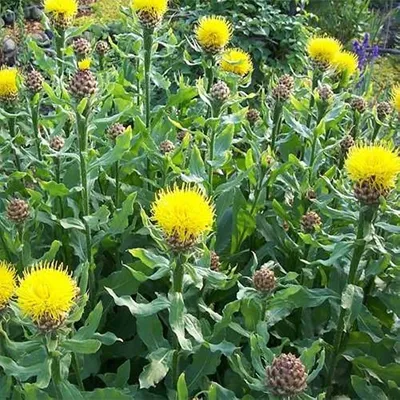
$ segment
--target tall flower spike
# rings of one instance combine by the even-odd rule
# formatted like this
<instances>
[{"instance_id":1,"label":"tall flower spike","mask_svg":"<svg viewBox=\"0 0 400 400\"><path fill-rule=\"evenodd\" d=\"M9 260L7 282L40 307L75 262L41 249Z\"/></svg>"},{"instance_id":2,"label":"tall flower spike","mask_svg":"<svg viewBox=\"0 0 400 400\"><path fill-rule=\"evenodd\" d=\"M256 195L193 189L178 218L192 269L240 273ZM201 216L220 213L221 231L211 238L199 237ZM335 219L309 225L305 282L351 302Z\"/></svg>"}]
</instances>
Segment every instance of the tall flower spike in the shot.
<instances>
[{"instance_id":1,"label":"tall flower spike","mask_svg":"<svg viewBox=\"0 0 400 400\"><path fill-rule=\"evenodd\" d=\"M325 68L329 66L333 60L337 53L341 51L342 47L341 43L337 39L329 37L317 37L310 39L307 45L307 51L310 58L318 65L323 68Z\"/></svg>"},{"instance_id":2,"label":"tall flower spike","mask_svg":"<svg viewBox=\"0 0 400 400\"><path fill-rule=\"evenodd\" d=\"M11 299L15 292L16 286L16 274L14 268L8 263L4 261L0 261L0 312L6 307Z\"/></svg>"},{"instance_id":3,"label":"tall flower spike","mask_svg":"<svg viewBox=\"0 0 400 400\"><path fill-rule=\"evenodd\" d=\"M221 16L205 16L200 19L195 30L196 39L204 51L211 54L216 54L222 52L231 39L233 31L231 23Z\"/></svg>"},{"instance_id":4,"label":"tall flower spike","mask_svg":"<svg viewBox=\"0 0 400 400\"><path fill-rule=\"evenodd\" d=\"M167 189L160 192L152 205L153 220L162 230L165 235L170 246L175 250L184 250L188 249L192 246L205 234L211 230L214 218L214 209L207 197L197 188L186 186L179 188L176 186L172 189Z\"/></svg>"},{"instance_id":5,"label":"tall flower spike","mask_svg":"<svg viewBox=\"0 0 400 400\"><path fill-rule=\"evenodd\" d=\"M76 15L78 11L78 4L77 0L44 0L44 10L50 17L54 25L59 28L65 29L69 26Z\"/></svg>"},{"instance_id":6,"label":"tall flower spike","mask_svg":"<svg viewBox=\"0 0 400 400\"><path fill-rule=\"evenodd\" d=\"M397 86L393 89L392 94L393 106L395 110L399 113L400 113L400 85L398 86Z\"/></svg>"},{"instance_id":7,"label":"tall flower spike","mask_svg":"<svg viewBox=\"0 0 400 400\"><path fill-rule=\"evenodd\" d=\"M357 56L353 53L346 51L341 51L336 54L331 63L331 65L336 72L340 73L344 73L349 76L354 75L358 68L358 60Z\"/></svg>"},{"instance_id":8,"label":"tall flower spike","mask_svg":"<svg viewBox=\"0 0 400 400\"><path fill-rule=\"evenodd\" d=\"M0 70L0 101L9 102L16 100L18 93L18 87L17 82L18 72L16 68L5 68Z\"/></svg>"},{"instance_id":9,"label":"tall flower spike","mask_svg":"<svg viewBox=\"0 0 400 400\"><path fill-rule=\"evenodd\" d=\"M49 331L57 328L65 321L75 303L79 290L74 279L62 264L56 261L50 262L40 262L25 272L16 291L17 297L17 303L24 316L28 317L42 330Z\"/></svg>"},{"instance_id":10,"label":"tall flower spike","mask_svg":"<svg viewBox=\"0 0 400 400\"><path fill-rule=\"evenodd\" d=\"M248 74L253 70L253 66L251 58L249 54L243 50L236 48L232 48L234 49L229 49L224 52L222 56L220 66L223 71L232 73L240 76L244 76Z\"/></svg>"},{"instance_id":11,"label":"tall flower spike","mask_svg":"<svg viewBox=\"0 0 400 400\"><path fill-rule=\"evenodd\" d=\"M156 28L161 22L163 17L168 9L168 0L133 0L132 4L132 8L137 14L140 22L144 28L152 30Z\"/></svg>"},{"instance_id":12,"label":"tall flower spike","mask_svg":"<svg viewBox=\"0 0 400 400\"><path fill-rule=\"evenodd\" d=\"M350 178L355 184L355 195L360 202L370 205L378 203L380 195L385 197L395 185L397 177L400 172L400 157L397 151L388 144L381 143L381 144L370 145L364 144L353 146L350 150L345 163L345 167Z\"/></svg>"}]
</instances>

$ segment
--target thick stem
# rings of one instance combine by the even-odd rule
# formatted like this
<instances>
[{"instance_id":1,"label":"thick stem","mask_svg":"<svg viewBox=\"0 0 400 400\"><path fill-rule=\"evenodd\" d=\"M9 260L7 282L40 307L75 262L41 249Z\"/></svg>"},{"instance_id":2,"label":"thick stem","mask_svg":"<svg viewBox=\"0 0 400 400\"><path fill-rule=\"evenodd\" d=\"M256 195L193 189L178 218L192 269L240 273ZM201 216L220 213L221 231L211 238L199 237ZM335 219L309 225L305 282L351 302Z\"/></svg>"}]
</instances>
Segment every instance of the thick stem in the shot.
<instances>
[{"instance_id":1,"label":"thick stem","mask_svg":"<svg viewBox=\"0 0 400 400\"><path fill-rule=\"evenodd\" d=\"M214 82L214 69L215 61L213 56L210 56L210 62L208 66L206 71L207 83L207 93L210 93L211 88Z\"/></svg>"},{"instance_id":2,"label":"thick stem","mask_svg":"<svg viewBox=\"0 0 400 400\"><path fill-rule=\"evenodd\" d=\"M315 101L314 92L318 84L319 77L319 73L314 68L313 72L312 81L312 88L310 100L309 105L309 112L306 125L308 127L310 127L312 119L313 114L313 110L315 103Z\"/></svg>"},{"instance_id":3,"label":"thick stem","mask_svg":"<svg viewBox=\"0 0 400 400\"><path fill-rule=\"evenodd\" d=\"M318 134L315 132L314 131L313 138L311 151L310 162L310 167L312 168L313 165L315 160L316 146L318 138Z\"/></svg>"},{"instance_id":4,"label":"thick stem","mask_svg":"<svg viewBox=\"0 0 400 400\"><path fill-rule=\"evenodd\" d=\"M150 131L151 125L151 84L150 77L152 57L153 34L153 30L144 29L143 32L144 57L144 72L145 76L144 83L145 108L145 116L146 126Z\"/></svg>"},{"instance_id":5,"label":"thick stem","mask_svg":"<svg viewBox=\"0 0 400 400\"><path fill-rule=\"evenodd\" d=\"M277 137L279 134L281 129L282 119L283 104L279 101L277 101L275 105L273 119L273 126L271 140L271 149L274 153L275 151L276 141Z\"/></svg>"},{"instance_id":6,"label":"thick stem","mask_svg":"<svg viewBox=\"0 0 400 400\"><path fill-rule=\"evenodd\" d=\"M73 368L79 388L83 393L85 390L83 382L81 375L80 369L80 365L77 354L76 353L72 353L72 356Z\"/></svg>"},{"instance_id":7,"label":"thick stem","mask_svg":"<svg viewBox=\"0 0 400 400\"><path fill-rule=\"evenodd\" d=\"M360 117L359 113L355 110L354 109L353 116L353 120L352 137L355 139L357 139L359 133Z\"/></svg>"},{"instance_id":8,"label":"thick stem","mask_svg":"<svg viewBox=\"0 0 400 400\"><path fill-rule=\"evenodd\" d=\"M39 128L39 108L40 104L39 101L35 104L31 104L31 111L32 125L35 137L38 159L42 162L41 143Z\"/></svg>"},{"instance_id":9,"label":"thick stem","mask_svg":"<svg viewBox=\"0 0 400 400\"><path fill-rule=\"evenodd\" d=\"M65 37L65 30L63 29L57 29L57 31L55 37L56 46L57 64L59 72L59 76L62 76L64 72L64 57Z\"/></svg>"},{"instance_id":10,"label":"thick stem","mask_svg":"<svg viewBox=\"0 0 400 400\"><path fill-rule=\"evenodd\" d=\"M115 184L116 188L115 197L115 208L118 209L119 207L119 201L120 183L120 173L119 168L120 170L120 165L119 161L116 161L115 166Z\"/></svg>"},{"instance_id":11,"label":"thick stem","mask_svg":"<svg viewBox=\"0 0 400 400\"><path fill-rule=\"evenodd\" d=\"M213 128L211 134L210 142L209 147L209 160L212 164L214 158L215 142L216 134L216 130L217 129ZM210 163L208 166L208 177L209 181L210 191L211 193L213 190L213 177L214 169L213 167Z\"/></svg>"},{"instance_id":12,"label":"thick stem","mask_svg":"<svg viewBox=\"0 0 400 400\"><path fill-rule=\"evenodd\" d=\"M354 250L350 266L349 273L347 280L347 285L355 285L357 272L366 244L365 235L371 224L375 213L375 210L371 208L362 208L360 211L357 233ZM332 398L333 386L333 381L337 365L344 333L346 309L341 308L336 331L333 343L333 352L331 356L328 368L327 383L327 391L326 400L330 400Z\"/></svg>"},{"instance_id":13,"label":"thick stem","mask_svg":"<svg viewBox=\"0 0 400 400\"><path fill-rule=\"evenodd\" d=\"M184 266L182 257L180 254L176 254L175 259L175 267L173 273L173 291L176 293L182 293L183 286L184 270Z\"/></svg>"},{"instance_id":14,"label":"thick stem","mask_svg":"<svg viewBox=\"0 0 400 400\"><path fill-rule=\"evenodd\" d=\"M12 117L8 118L8 123L9 133L12 139L12 142L15 138L16 134L15 125L15 121L16 123L15 117ZM14 143L12 143L12 150L14 157L15 164L17 168L18 171L22 171L21 166L21 165L17 151L15 147L14 148Z\"/></svg>"},{"instance_id":15,"label":"thick stem","mask_svg":"<svg viewBox=\"0 0 400 400\"><path fill-rule=\"evenodd\" d=\"M373 143L376 139L379 133L381 126L382 125L378 124L375 120L374 127L374 128L372 136L372 141Z\"/></svg>"}]
</instances>

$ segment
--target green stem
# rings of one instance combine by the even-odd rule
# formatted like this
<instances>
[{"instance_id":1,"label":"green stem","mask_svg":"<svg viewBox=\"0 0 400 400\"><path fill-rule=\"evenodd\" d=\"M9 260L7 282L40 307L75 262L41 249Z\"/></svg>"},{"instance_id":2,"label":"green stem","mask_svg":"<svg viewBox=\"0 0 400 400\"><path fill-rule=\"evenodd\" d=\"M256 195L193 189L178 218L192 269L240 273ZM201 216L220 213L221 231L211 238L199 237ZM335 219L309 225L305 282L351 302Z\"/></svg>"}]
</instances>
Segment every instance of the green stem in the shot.
<instances>
[{"instance_id":1,"label":"green stem","mask_svg":"<svg viewBox=\"0 0 400 400\"><path fill-rule=\"evenodd\" d=\"M118 209L119 207L119 201L120 183L120 165L119 161L116 161L115 166L115 184L116 188L115 197L115 208Z\"/></svg>"},{"instance_id":2,"label":"green stem","mask_svg":"<svg viewBox=\"0 0 400 400\"><path fill-rule=\"evenodd\" d=\"M279 135L281 129L282 119L283 104L279 101L277 101L274 108L273 122L273 126L271 140L271 151L275 153L276 140L278 135Z\"/></svg>"},{"instance_id":3,"label":"green stem","mask_svg":"<svg viewBox=\"0 0 400 400\"><path fill-rule=\"evenodd\" d=\"M312 88L310 100L309 105L309 112L306 125L309 128L311 124L313 114L313 110L315 103L315 101L314 92L318 84L319 77L319 73L314 69L313 71L312 82Z\"/></svg>"},{"instance_id":4,"label":"green stem","mask_svg":"<svg viewBox=\"0 0 400 400\"><path fill-rule=\"evenodd\" d=\"M15 124L15 117L12 117L8 118L8 126L10 135L12 139L12 141L14 140L16 135ZM14 143L12 143L12 151L14 155L15 164L17 168L18 171L22 171L21 166L21 165L17 151L15 147L14 148Z\"/></svg>"},{"instance_id":5,"label":"green stem","mask_svg":"<svg viewBox=\"0 0 400 400\"><path fill-rule=\"evenodd\" d=\"M31 104L31 112L32 124L35 137L38 159L42 162L41 143L39 128L39 108L40 104L38 100L37 104Z\"/></svg>"},{"instance_id":6,"label":"green stem","mask_svg":"<svg viewBox=\"0 0 400 400\"><path fill-rule=\"evenodd\" d=\"M375 210L371 208L362 208L360 212L354 251L353 254L350 266L349 273L347 280L347 285L354 285L356 282L356 278L358 267L365 249L366 245L365 235L371 224L375 213ZM327 390L326 400L330 400L332 398L333 388L333 381L337 365L344 333L346 309L341 308L336 331L333 343L333 352L330 359L328 369L327 382L326 386Z\"/></svg>"},{"instance_id":7,"label":"green stem","mask_svg":"<svg viewBox=\"0 0 400 400\"><path fill-rule=\"evenodd\" d=\"M374 130L372 136L372 141L373 143L376 139L379 133L381 126L382 125L378 124L375 120L374 126Z\"/></svg>"},{"instance_id":8,"label":"green stem","mask_svg":"<svg viewBox=\"0 0 400 400\"><path fill-rule=\"evenodd\" d=\"M314 132L312 146L310 160L310 166L312 169L315 159L316 146L317 142L318 136L316 132Z\"/></svg>"},{"instance_id":9,"label":"green stem","mask_svg":"<svg viewBox=\"0 0 400 400\"><path fill-rule=\"evenodd\" d=\"M217 129L213 128L211 134L211 136L209 146L209 161L212 163L214 159L215 142L216 136L216 130ZM213 190L213 177L214 169L213 167L210 163L208 166L208 176L209 182L210 190L211 194Z\"/></svg>"},{"instance_id":10,"label":"green stem","mask_svg":"<svg viewBox=\"0 0 400 400\"><path fill-rule=\"evenodd\" d=\"M214 69L215 61L213 56L210 57L210 62L206 71L207 85L207 93L210 93L211 88L214 82Z\"/></svg>"},{"instance_id":11,"label":"green stem","mask_svg":"<svg viewBox=\"0 0 400 400\"><path fill-rule=\"evenodd\" d=\"M80 367L78 357L76 353L72 353L72 357L73 367L75 374L77 383L78 383L79 388L83 393L85 390L85 389L81 375L80 371Z\"/></svg>"},{"instance_id":12,"label":"green stem","mask_svg":"<svg viewBox=\"0 0 400 400\"><path fill-rule=\"evenodd\" d=\"M353 120L352 137L355 139L357 139L359 132L360 116L356 110L354 110L353 115Z\"/></svg>"},{"instance_id":13,"label":"green stem","mask_svg":"<svg viewBox=\"0 0 400 400\"><path fill-rule=\"evenodd\" d=\"M179 353L179 349L176 349L173 356L172 369L172 375L173 385L176 386L179 378L179 359L180 355Z\"/></svg>"},{"instance_id":14,"label":"green stem","mask_svg":"<svg viewBox=\"0 0 400 400\"><path fill-rule=\"evenodd\" d=\"M101 71L105 70L104 69L104 57L105 56L101 55L99 57L99 66Z\"/></svg>"},{"instance_id":15,"label":"green stem","mask_svg":"<svg viewBox=\"0 0 400 400\"><path fill-rule=\"evenodd\" d=\"M175 259L175 267L173 273L173 291L176 293L182 293L183 288L184 270L184 266L182 257L180 254L176 254Z\"/></svg>"},{"instance_id":16,"label":"green stem","mask_svg":"<svg viewBox=\"0 0 400 400\"><path fill-rule=\"evenodd\" d=\"M56 46L57 64L59 72L59 76L62 76L64 72L64 56L65 36L65 30L63 29L58 29L55 38Z\"/></svg>"},{"instance_id":17,"label":"green stem","mask_svg":"<svg viewBox=\"0 0 400 400\"><path fill-rule=\"evenodd\" d=\"M144 71L145 75L144 84L145 108L145 116L146 126L150 131L151 125L151 86L150 77L152 57L153 35L153 30L145 29L143 31L144 59Z\"/></svg>"}]
</instances>

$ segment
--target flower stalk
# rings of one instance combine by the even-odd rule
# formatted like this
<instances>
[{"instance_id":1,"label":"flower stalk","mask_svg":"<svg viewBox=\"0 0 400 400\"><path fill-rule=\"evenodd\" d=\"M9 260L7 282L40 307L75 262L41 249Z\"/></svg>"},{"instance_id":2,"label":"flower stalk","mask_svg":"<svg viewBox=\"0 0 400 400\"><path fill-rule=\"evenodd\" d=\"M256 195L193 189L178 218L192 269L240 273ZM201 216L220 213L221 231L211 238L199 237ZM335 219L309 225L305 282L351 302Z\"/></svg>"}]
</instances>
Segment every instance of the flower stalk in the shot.
<instances>
[{"instance_id":1,"label":"flower stalk","mask_svg":"<svg viewBox=\"0 0 400 400\"><path fill-rule=\"evenodd\" d=\"M8 123L9 133L12 139L12 141L15 139L16 135L16 120L14 116L10 116L9 118L8 116ZM11 144L12 148L12 153L13 151L15 165L18 171L22 171L21 164L16 148L14 147L14 143Z\"/></svg>"},{"instance_id":2,"label":"flower stalk","mask_svg":"<svg viewBox=\"0 0 400 400\"><path fill-rule=\"evenodd\" d=\"M315 102L315 99L314 92L318 85L318 80L319 82L320 75L318 70L314 68L312 75L312 82L311 95L309 105L309 111L307 120L306 125L309 128L311 124Z\"/></svg>"},{"instance_id":3,"label":"flower stalk","mask_svg":"<svg viewBox=\"0 0 400 400\"><path fill-rule=\"evenodd\" d=\"M150 75L151 71L152 55L153 37L154 31L151 29L143 28L143 35L144 57L144 72L145 76L144 81L144 86L145 108L145 118L146 126L149 130L151 127L151 84Z\"/></svg>"},{"instance_id":4,"label":"flower stalk","mask_svg":"<svg viewBox=\"0 0 400 400\"><path fill-rule=\"evenodd\" d=\"M34 98L31 101L30 108L31 112L32 126L34 133L37 150L37 155L39 160L42 161L41 143L39 127L39 111L40 103L37 99L36 102Z\"/></svg>"},{"instance_id":5,"label":"flower stalk","mask_svg":"<svg viewBox=\"0 0 400 400\"><path fill-rule=\"evenodd\" d=\"M56 29L55 41L56 49L57 61L57 65L59 73L59 76L63 76L64 72L64 59L65 37L65 31L63 28L60 28Z\"/></svg>"},{"instance_id":6,"label":"flower stalk","mask_svg":"<svg viewBox=\"0 0 400 400\"><path fill-rule=\"evenodd\" d=\"M277 100L275 104L273 118L273 125L271 139L271 149L275 154L275 149L277 137L281 131L282 121L283 108L283 104L281 101Z\"/></svg>"}]
</instances>

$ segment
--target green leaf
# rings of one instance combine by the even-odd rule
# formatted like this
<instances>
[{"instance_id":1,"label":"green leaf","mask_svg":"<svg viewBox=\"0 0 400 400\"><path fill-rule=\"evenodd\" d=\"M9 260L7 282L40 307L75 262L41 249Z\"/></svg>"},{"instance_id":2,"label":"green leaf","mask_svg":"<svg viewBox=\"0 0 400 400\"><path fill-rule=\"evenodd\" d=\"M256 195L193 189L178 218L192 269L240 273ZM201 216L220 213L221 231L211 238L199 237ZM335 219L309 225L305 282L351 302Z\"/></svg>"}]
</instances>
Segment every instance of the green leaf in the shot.
<instances>
[{"instance_id":1,"label":"green leaf","mask_svg":"<svg viewBox=\"0 0 400 400\"><path fill-rule=\"evenodd\" d=\"M95 339L77 340L71 339L67 339L60 344L60 346L67 350L81 354L93 354L97 352L101 346L101 342L100 341Z\"/></svg>"},{"instance_id":2,"label":"green leaf","mask_svg":"<svg viewBox=\"0 0 400 400\"><path fill-rule=\"evenodd\" d=\"M189 400L189 396L188 389L186 383L185 377L185 373L182 373L179 377L177 384L177 400Z\"/></svg>"},{"instance_id":3,"label":"green leaf","mask_svg":"<svg viewBox=\"0 0 400 400\"><path fill-rule=\"evenodd\" d=\"M79 329L77 333L73 337L73 339L78 340L82 340L91 339L97 330L101 320L103 311L103 306L100 301L96 306L90 313L88 317L85 322L84 326Z\"/></svg>"},{"instance_id":4,"label":"green leaf","mask_svg":"<svg viewBox=\"0 0 400 400\"><path fill-rule=\"evenodd\" d=\"M156 315L152 315L147 317L137 317L137 322L136 320L138 334L143 343L144 343L150 352L152 352L160 348L168 348L169 344L167 340L163 337L163 328L161 323Z\"/></svg>"},{"instance_id":5,"label":"green leaf","mask_svg":"<svg viewBox=\"0 0 400 400\"><path fill-rule=\"evenodd\" d=\"M152 269L156 267L160 268L161 267L170 267L170 263L168 259L164 257L157 255L152 251L144 249L138 248L134 249L128 250L131 255L141 260L143 264Z\"/></svg>"},{"instance_id":6,"label":"green leaf","mask_svg":"<svg viewBox=\"0 0 400 400\"><path fill-rule=\"evenodd\" d=\"M364 378L358 376L352 375L351 380L352 386L355 391L361 400L362 399L387 400L388 398L383 391L383 390L376 386L370 385L368 381Z\"/></svg>"},{"instance_id":7,"label":"green leaf","mask_svg":"<svg viewBox=\"0 0 400 400\"><path fill-rule=\"evenodd\" d=\"M189 170L191 174L192 175L202 180L206 179L207 175L206 174L204 162L202 157L200 151L196 145L195 144L192 150L189 165Z\"/></svg>"},{"instance_id":8,"label":"green leaf","mask_svg":"<svg viewBox=\"0 0 400 400\"><path fill-rule=\"evenodd\" d=\"M112 235L120 234L125 231L129 224L129 218L132 214L134 210L134 204L136 197L137 193L133 193L129 194L125 201L124 201L122 205L122 209L116 212L110 223L110 227L109 232Z\"/></svg>"},{"instance_id":9,"label":"green leaf","mask_svg":"<svg viewBox=\"0 0 400 400\"><path fill-rule=\"evenodd\" d=\"M110 212L107 206L103 205L94 213L89 216L85 216L84 218L91 230L97 231L100 230L103 225L107 224L108 220L109 220Z\"/></svg>"},{"instance_id":10,"label":"green leaf","mask_svg":"<svg viewBox=\"0 0 400 400\"><path fill-rule=\"evenodd\" d=\"M381 366L375 358L367 356L355 357L352 362L355 367L368 373L371 377L375 379L379 379L383 382L394 381L398 385L400 385L400 363L391 363Z\"/></svg>"},{"instance_id":11,"label":"green leaf","mask_svg":"<svg viewBox=\"0 0 400 400\"><path fill-rule=\"evenodd\" d=\"M132 396L129 390L122 390L114 388L104 388L102 389L97 389L92 392L85 392L84 396L86 400L132 400Z\"/></svg>"},{"instance_id":12,"label":"green leaf","mask_svg":"<svg viewBox=\"0 0 400 400\"><path fill-rule=\"evenodd\" d=\"M85 227L81 220L71 217L66 218L61 220L60 221L61 226L65 229L72 229L85 230Z\"/></svg>"},{"instance_id":13,"label":"green leaf","mask_svg":"<svg viewBox=\"0 0 400 400\"><path fill-rule=\"evenodd\" d=\"M185 338L185 331L184 316L186 312L185 309L183 298L181 293L173 293L171 296L171 303L170 307L169 320L172 330L175 334L177 338L179 343L183 350L192 350L192 346L190 340Z\"/></svg>"},{"instance_id":14,"label":"green leaf","mask_svg":"<svg viewBox=\"0 0 400 400\"><path fill-rule=\"evenodd\" d=\"M172 357L175 350L161 348L149 354L147 358L150 362L143 370L139 377L140 388L148 388L156 386L167 374L170 368L172 361Z\"/></svg>"},{"instance_id":15,"label":"green leaf","mask_svg":"<svg viewBox=\"0 0 400 400\"><path fill-rule=\"evenodd\" d=\"M342 294L341 307L348 311L345 316L345 329L346 331L350 329L360 313L363 305L363 301L364 295L363 289L357 286L351 284L347 286Z\"/></svg>"},{"instance_id":16,"label":"green leaf","mask_svg":"<svg viewBox=\"0 0 400 400\"><path fill-rule=\"evenodd\" d=\"M76 386L75 386L67 381L63 381L58 384L58 388L61 393L62 397L62 400L85 400L85 399L83 395Z\"/></svg>"},{"instance_id":17,"label":"green leaf","mask_svg":"<svg viewBox=\"0 0 400 400\"><path fill-rule=\"evenodd\" d=\"M217 383L213 382L208 392L208 400L238 400L238 399L235 395L235 393L221 386Z\"/></svg>"},{"instance_id":18,"label":"green leaf","mask_svg":"<svg viewBox=\"0 0 400 400\"><path fill-rule=\"evenodd\" d=\"M62 183L57 183L53 181L49 181L51 182L41 182L41 186L43 190L47 192L50 196L55 197L63 197L68 195L69 193L69 189Z\"/></svg>"},{"instance_id":19,"label":"green leaf","mask_svg":"<svg viewBox=\"0 0 400 400\"><path fill-rule=\"evenodd\" d=\"M133 300L130 296L125 296L119 297L115 294L113 290L109 288L105 288L108 293L112 296L116 305L120 306L124 306L128 308L132 315L137 316L142 316L144 317L156 314L156 313L169 307L170 303L168 299L162 296L160 296L156 299L149 303L138 303Z\"/></svg>"}]
</instances>

